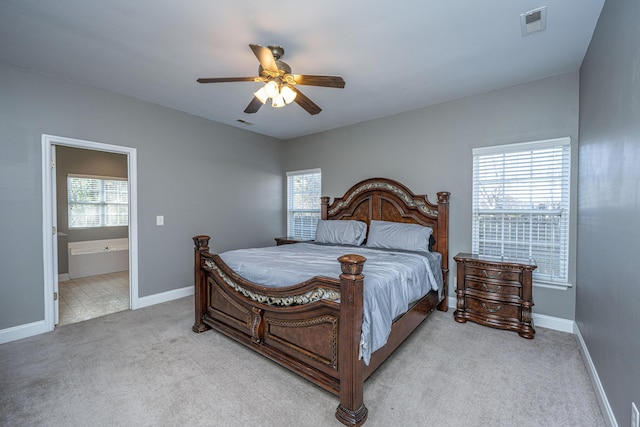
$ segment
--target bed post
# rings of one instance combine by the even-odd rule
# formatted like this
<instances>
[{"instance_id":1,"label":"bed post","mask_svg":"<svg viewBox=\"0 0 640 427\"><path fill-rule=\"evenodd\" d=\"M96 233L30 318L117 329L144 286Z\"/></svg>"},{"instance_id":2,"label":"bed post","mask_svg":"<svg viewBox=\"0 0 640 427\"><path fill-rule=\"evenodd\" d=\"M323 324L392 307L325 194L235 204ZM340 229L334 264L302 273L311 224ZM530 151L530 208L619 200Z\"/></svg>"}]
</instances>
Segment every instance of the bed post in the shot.
<instances>
[{"instance_id":1,"label":"bed post","mask_svg":"<svg viewBox=\"0 0 640 427\"><path fill-rule=\"evenodd\" d=\"M328 213L328 208L330 197L328 196L322 196L321 199L321 219L326 221Z\"/></svg>"},{"instance_id":2,"label":"bed post","mask_svg":"<svg viewBox=\"0 0 640 427\"><path fill-rule=\"evenodd\" d=\"M438 250L442 255L443 287L443 293L444 297L442 301L438 304L437 309L444 312L448 311L448 276L449 270L448 266L449 260L449 253L448 230L449 226L448 222L449 218L449 204L450 192L437 192L438 202L438 221L437 240Z\"/></svg>"},{"instance_id":3,"label":"bed post","mask_svg":"<svg viewBox=\"0 0 640 427\"><path fill-rule=\"evenodd\" d=\"M364 276L362 272L365 258L356 254L348 254L337 259L341 264L340 289L339 339L338 348L338 363L340 383L340 403L336 411L336 418L345 425L356 426L362 425L367 418L368 410L363 402L363 386L364 380L362 362L359 358L359 352L362 329L363 307L363 284Z\"/></svg>"},{"instance_id":4,"label":"bed post","mask_svg":"<svg viewBox=\"0 0 640 427\"><path fill-rule=\"evenodd\" d=\"M204 332L210 328L202 322L202 318L206 310L206 279L203 270L201 269L202 263L202 253L207 253L209 250L208 243L211 237L204 235L199 235L192 238L195 244L194 255L194 281L195 289L194 294L195 298L195 322L191 329L197 333Z\"/></svg>"}]
</instances>

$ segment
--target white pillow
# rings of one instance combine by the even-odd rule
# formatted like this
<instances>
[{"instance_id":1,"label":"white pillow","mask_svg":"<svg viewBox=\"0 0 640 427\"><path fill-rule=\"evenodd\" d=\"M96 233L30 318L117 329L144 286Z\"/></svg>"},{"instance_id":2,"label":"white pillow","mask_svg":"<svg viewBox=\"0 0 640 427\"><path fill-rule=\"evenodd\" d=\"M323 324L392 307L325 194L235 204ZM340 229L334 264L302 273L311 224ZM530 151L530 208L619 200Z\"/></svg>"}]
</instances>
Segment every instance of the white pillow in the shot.
<instances>
[{"instance_id":1,"label":"white pillow","mask_svg":"<svg viewBox=\"0 0 640 427\"><path fill-rule=\"evenodd\" d=\"M431 227L424 226L417 224L410 224L394 222L372 220L369 228L369 232L366 247L397 249L427 252L429 249L429 241L433 231Z\"/></svg>"},{"instance_id":2,"label":"white pillow","mask_svg":"<svg viewBox=\"0 0 640 427\"><path fill-rule=\"evenodd\" d=\"M354 245L358 246L362 244L366 236L367 225L363 222L354 220L319 220L317 224L315 241L321 243Z\"/></svg>"}]
</instances>

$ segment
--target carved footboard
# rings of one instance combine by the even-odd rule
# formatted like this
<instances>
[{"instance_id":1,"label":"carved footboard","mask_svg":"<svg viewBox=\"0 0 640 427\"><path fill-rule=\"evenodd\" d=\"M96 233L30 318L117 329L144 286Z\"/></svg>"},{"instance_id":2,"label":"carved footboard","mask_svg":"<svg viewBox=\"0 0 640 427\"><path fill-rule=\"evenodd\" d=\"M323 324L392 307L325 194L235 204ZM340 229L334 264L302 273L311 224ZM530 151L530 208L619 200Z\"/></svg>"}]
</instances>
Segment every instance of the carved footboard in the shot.
<instances>
[{"instance_id":1,"label":"carved footboard","mask_svg":"<svg viewBox=\"0 0 640 427\"><path fill-rule=\"evenodd\" d=\"M284 288L266 288L247 281L239 276L224 263L220 257L210 254L208 246L209 236L197 236L193 238L195 245L195 322L192 328L194 332L202 332L210 328L214 328L308 379L327 390L341 397L336 416L341 422L350 425L361 425L367 418L367 409L363 403L363 366L358 358L363 314L363 278L362 271L365 258L358 255L346 255L340 258L342 273L339 279L316 277L295 286Z\"/></svg>"}]
</instances>

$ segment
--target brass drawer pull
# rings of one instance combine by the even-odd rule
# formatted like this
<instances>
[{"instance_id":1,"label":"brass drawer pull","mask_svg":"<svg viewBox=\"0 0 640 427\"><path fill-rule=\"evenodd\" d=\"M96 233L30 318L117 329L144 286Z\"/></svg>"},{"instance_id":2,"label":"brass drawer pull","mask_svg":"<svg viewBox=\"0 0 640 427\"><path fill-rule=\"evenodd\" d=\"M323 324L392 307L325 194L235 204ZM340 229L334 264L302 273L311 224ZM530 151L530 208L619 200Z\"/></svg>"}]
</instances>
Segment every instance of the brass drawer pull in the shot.
<instances>
[{"instance_id":1,"label":"brass drawer pull","mask_svg":"<svg viewBox=\"0 0 640 427\"><path fill-rule=\"evenodd\" d=\"M484 275L488 278L495 279L500 278L503 272L501 271L496 272L496 274L492 275L487 272L486 270L482 270Z\"/></svg>"},{"instance_id":2,"label":"brass drawer pull","mask_svg":"<svg viewBox=\"0 0 640 427\"><path fill-rule=\"evenodd\" d=\"M490 313L494 313L501 310L502 308L501 306L497 306L497 307L492 309L492 308L487 307L485 303L481 303L482 307L488 312Z\"/></svg>"},{"instance_id":3,"label":"brass drawer pull","mask_svg":"<svg viewBox=\"0 0 640 427\"><path fill-rule=\"evenodd\" d=\"M482 287L486 290L485 291L492 293L496 293L500 291L502 287L502 285L497 286L495 289L489 289L485 283L481 283Z\"/></svg>"}]
</instances>

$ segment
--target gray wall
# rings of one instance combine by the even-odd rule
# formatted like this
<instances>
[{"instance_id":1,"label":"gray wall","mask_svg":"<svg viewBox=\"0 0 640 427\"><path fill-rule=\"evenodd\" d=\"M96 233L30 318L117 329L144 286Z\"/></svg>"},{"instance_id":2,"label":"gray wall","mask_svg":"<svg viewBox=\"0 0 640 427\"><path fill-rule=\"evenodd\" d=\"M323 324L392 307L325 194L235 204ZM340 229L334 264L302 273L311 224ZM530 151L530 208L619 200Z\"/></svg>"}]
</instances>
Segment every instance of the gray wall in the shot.
<instances>
[{"instance_id":1,"label":"gray wall","mask_svg":"<svg viewBox=\"0 0 640 427\"><path fill-rule=\"evenodd\" d=\"M62 146L56 146L56 196L58 240L58 274L68 273L68 257L67 246L68 242L121 238L128 238L128 227L108 227L73 229L68 228L68 207L67 174L79 174L112 177L127 178L128 170L127 156L123 154L113 153Z\"/></svg>"},{"instance_id":2,"label":"gray wall","mask_svg":"<svg viewBox=\"0 0 640 427\"><path fill-rule=\"evenodd\" d=\"M193 245L191 237L197 234L213 235L211 249L217 251L248 246L273 244L273 236L283 235L283 142L116 94L76 85L0 63L0 207L0 273L0 330L44 319L42 244L41 134L48 134L137 148L138 162L139 297L192 285ZM165 225L161 227L155 225L155 215L165 215Z\"/></svg>"},{"instance_id":3,"label":"gray wall","mask_svg":"<svg viewBox=\"0 0 640 427\"><path fill-rule=\"evenodd\" d=\"M580 145L578 229L578 277L576 321L590 353L619 426L630 426L631 401L640 406L640 280L638 273L638 244L640 240L640 60L640 2L636 0L609 0L605 4L580 73Z\"/></svg>"},{"instance_id":4,"label":"gray wall","mask_svg":"<svg viewBox=\"0 0 640 427\"><path fill-rule=\"evenodd\" d=\"M323 194L333 197L340 196L353 184L362 179L379 176L395 179L403 183L416 193L429 195L434 203L436 191L451 191L450 238L450 255L471 250L471 220L472 148L569 136L572 141L572 148L577 154L578 118L578 73L574 72L484 94L453 101L422 109L293 140L286 141L285 166L288 171L321 167ZM534 291L534 312L573 320L575 313L575 287L565 290L548 289L536 287ZM575 190L572 194L572 248L575 248ZM570 280L575 280L575 256L571 260ZM451 284L455 275L455 262L450 258ZM572 182L575 189L577 173L574 166ZM454 296L454 287L450 286L450 295Z\"/></svg>"}]
</instances>

